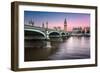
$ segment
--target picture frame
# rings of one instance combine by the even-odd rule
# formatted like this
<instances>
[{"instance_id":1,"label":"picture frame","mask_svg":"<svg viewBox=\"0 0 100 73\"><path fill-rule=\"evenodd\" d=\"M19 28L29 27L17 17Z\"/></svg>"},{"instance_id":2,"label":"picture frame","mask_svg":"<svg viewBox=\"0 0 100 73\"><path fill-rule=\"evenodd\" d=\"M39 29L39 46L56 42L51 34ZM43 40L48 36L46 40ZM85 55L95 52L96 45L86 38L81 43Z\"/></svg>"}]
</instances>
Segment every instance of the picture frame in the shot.
<instances>
[{"instance_id":1,"label":"picture frame","mask_svg":"<svg viewBox=\"0 0 100 73\"><path fill-rule=\"evenodd\" d=\"M22 2L16 1L11 3L11 70L16 71L21 71L36 70L55 69L68 68L87 67L97 66L97 7L95 6L76 5L60 4L43 3L29 2ZM65 43L66 45L63 45L64 48L60 47L64 50L62 52L60 49L61 53L59 56L60 51L58 54L58 49L55 50L54 48L52 52L50 47L55 48L55 46L53 47L51 46L54 45L54 40L61 36L61 40L64 36L65 39L67 36L68 40L70 38L69 42ZM60 24L58 29L58 25L57 27L52 26L53 24L53 20L56 25L58 21ZM56 42L56 47L58 48L59 44L57 40ZM55 32L61 32L62 35L59 35ZM78 37L78 39L77 40L72 38L70 37ZM77 25L80 23L78 23L79 21L82 25ZM46 47L46 51L44 50L44 46ZM64 27L60 25L63 24L64 22ZM62 44L62 41L60 41L60 45ZM52 43L52 37L53 38L53 45ZM67 45L67 50L65 50L66 46ZM83 29L83 24L84 25L84 31ZM77 24L74 26L75 22ZM85 29L88 25L88 29L87 27L85 31ZM62 23L59 22L62 20ZM51 27L54 27L52 30ZM35 23L37 24L35 27ZM67 26L66 24L68 24L68 28ZM73 25L73 27L71 26L69 25ZM65 42L63 39L63 43ZM27 45L28 43L28 47L27 49ZM40 25L41 23L42 25L42 26ZM64 30L61 29L64 28ZM43 37L45 36L46 38ZM46 45L43 44L45 43ZM76 49L79 48L81 49ZM82 50L85 49L87 50ZM67 14L67 18L66 16ZM43 24L42 22L43 20ZM45 34L46 32L46 36ZM28 39L27 37L28 35ZM77 42L78 40L78 44ZM41 45L42 43L42 47ZM55 54L56 52L56 56Z\"/></svg>"}]
</instances>

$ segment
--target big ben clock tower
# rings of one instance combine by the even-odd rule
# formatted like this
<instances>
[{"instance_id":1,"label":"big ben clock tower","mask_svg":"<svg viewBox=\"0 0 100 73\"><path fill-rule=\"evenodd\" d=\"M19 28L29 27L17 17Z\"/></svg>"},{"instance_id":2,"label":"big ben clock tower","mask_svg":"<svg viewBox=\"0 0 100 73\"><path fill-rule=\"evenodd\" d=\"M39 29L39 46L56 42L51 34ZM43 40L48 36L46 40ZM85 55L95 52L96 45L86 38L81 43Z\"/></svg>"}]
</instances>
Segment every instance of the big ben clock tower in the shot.
<instances>
[{"instance_id":1,"label":"big ben clock tower","mask_svg":"<svg viewBox=\"0 0 100 73\"><path fill-rule=\"evenodd\" d=\"M64 31L67 31L67 22L65 17L64 24Z\"/></svg>"}]
</instances>

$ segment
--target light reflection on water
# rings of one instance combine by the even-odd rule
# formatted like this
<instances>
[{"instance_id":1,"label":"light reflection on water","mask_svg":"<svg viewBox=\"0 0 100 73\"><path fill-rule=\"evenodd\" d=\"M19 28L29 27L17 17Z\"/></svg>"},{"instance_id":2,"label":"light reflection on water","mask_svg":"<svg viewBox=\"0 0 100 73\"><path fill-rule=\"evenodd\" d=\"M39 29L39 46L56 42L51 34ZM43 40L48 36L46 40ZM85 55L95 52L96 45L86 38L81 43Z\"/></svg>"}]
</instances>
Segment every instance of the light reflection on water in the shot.
<instances>
[{"instance_id":1,"label":"light reflection on water","mask_svg":"<svg viewBox=\"0 0 100 73\"><path fill-rule=\"evenodd\" d=\"M59 59L77 59L90 58L90 38L88 37L71 37L64 42L60 44L58 50L57 49L56 53L49 57L51 59L56 59L54 60Z\"/></svg>"},{"instance_id":2,"label":"light reflection on water","mask_svg":"<svg viewBox=\"0 0 100 73\"><path fill-rule=\"evenodd\" d=\"M83 58L87 59L85 58L90 58L90 37L71 37L67 39L62 42L52 41L50 42L52 46L52 48L43 48L43 46L39 48L39 47L40 44L43 45L46 43L43 41L38 41L40 42L36 41L34 41L30 44L35 48L25 48L25 61L32 61L47 60L57 60L72 59L85 59ZM37 44L38 46L37 46L38 48L36 48L36 46Z\"/></svg>"}]
</instances>

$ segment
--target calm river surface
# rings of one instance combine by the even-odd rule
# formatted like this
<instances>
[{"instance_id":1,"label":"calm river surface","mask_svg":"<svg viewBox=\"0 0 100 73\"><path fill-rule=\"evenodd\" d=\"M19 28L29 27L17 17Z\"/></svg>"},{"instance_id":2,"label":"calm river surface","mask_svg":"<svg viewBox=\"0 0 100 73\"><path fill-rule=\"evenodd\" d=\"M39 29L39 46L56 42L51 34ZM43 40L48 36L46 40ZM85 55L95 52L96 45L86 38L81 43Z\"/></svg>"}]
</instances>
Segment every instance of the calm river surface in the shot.
<instances>
[{"instance_id":1,"label":"calm river surface","mask_svg":"<svg viewBox=\"0 0 100 73\"><path fill-rule=\"evenodd\" d=\"M50 43L52 47L53 48L44 48L46 41L43 41L39 40L41 41L37 40L33 40L30 44L30 41L27 41L24 43L29 42L29 45L32 45L32 47L26 47L25 50L25 61L34 61L49 60L62 60L67 59L65 60L74 59L83 59L90 58L90 37L70 37L61 42L55 41L51 41Z\"/></svg>"}]
</instances>

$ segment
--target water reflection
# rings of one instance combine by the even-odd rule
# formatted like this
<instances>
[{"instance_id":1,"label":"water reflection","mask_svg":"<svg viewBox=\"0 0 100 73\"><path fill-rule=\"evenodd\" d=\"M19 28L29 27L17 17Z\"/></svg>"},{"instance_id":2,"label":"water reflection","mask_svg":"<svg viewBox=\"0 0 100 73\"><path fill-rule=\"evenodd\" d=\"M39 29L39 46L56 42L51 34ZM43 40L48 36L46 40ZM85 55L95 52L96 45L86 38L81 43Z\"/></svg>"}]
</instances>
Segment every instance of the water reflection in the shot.
<instances>
[{"instance_id":1,"label":"water reflection","mask_svg":"<svg viewBox=\"0 0 100 73\"><path fill-rule=\"evenodd\" d=\"M25 61L32 61L47 60L57 60L72 59L79 59L90 58L90 37L71 37L69 38L68 38L65 40L61 42L62 41L58 41L55 39L53 39L49 41L50 43L48 44L51 44L52 48L47 48L45 47L47 42L48 41L42 40L35 40L37 39L29 41L25 41L25 46L27 45L28 43L29 47L28 46L26 47L25 48Z\"/></svg>"},{"instance_id":2,"label":"water reflection","mask_svg":"<svg viewBox=\"0 0 100 73\"><path fill-rule=\"evenodd\" d=\"M52 55L48 58L52 59L56 59L54 60L61 59L79 59L90 58L90 38L88 37L71 37L64 42L60 44L58 49L55 54Z\"/></svg>"}]
</instances>

